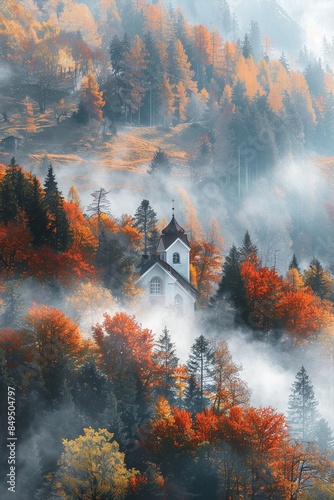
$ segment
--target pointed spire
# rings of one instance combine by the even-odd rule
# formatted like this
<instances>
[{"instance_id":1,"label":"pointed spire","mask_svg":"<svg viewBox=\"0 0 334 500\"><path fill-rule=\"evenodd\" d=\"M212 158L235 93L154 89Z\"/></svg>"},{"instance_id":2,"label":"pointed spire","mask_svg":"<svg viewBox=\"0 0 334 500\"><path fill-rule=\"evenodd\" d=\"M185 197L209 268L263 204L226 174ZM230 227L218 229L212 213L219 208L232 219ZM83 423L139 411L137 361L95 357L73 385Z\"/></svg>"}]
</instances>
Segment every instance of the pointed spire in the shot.
<instances>
[{"instance_id":1,"label":"pointed spire","mask_svg":"<svg viewBox=\"0 0 334 500\"><path fill-rule=\"evenodd\" d=\"M178 223L175 218L174 214L173 212L172 218L170 222L167 226L167 227L162 230L162 234L165 235L176 235L183 234L186 232L185 231Z\"/></svg>"}]
</instances>

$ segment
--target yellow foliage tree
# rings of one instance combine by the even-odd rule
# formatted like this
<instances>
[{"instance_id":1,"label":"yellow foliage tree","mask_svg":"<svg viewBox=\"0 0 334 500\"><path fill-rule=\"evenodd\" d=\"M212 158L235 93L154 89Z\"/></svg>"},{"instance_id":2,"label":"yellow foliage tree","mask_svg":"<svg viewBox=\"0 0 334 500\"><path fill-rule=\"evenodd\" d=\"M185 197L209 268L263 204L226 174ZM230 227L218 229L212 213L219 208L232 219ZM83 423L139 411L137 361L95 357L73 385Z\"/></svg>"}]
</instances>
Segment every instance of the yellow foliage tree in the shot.
<instances>
[{"instance_id":1,"label":"yellow foliage tree","mask_svg":"<svg viewBox=\"0 0 334 500\"><path fill-rule=\"evenodd\" d=\"M173 89L168 78L164 77L161 88L161 93L160 112L163 126L169 126L171 122L172 116L175 110L174 103L175 96L173 92Z\"/></svg>"},{"instance_id":2,"label":"yellow foliage tree","mask_svg":"<svg viewBox=\"0 0 334 500\"><path fill-rule=\"evenodd\" d=\"M92 118L101 121L102 119L102 109L104 102L102 96L102 92L99 91L99 87L95 77L93 73L89 72L86 77L83 78L80 93L80 101L88 114L89 119Z\"/></svg>"},{"instance_id":3,"label":"yellow foliage tree","mask_svg":"<svg viewBox=\"0 0 334 500\"><path fill-rule=\"evenodd\" d=\"M73 203L76 207L80 208L81 202L80 203L80 198L78 194L77 189L73 186L71 186L69 190L67 200L69 203Z\"/></svg>"},{"instance_id":4,"label":"yellow foliage tree","mask_svg":"<svg viewBox=\"0 0 334 500\"><path fill-rule=\"evenodd\" d=\"M227 41L224 46L222 57L222 75L227 84L232 85L235 71L235 65L237 54L236 45L231 43Z\"/></svg>"},{"instance_id":5,"label":"yellow foliage tree","mask_svg":"<svg viewBox=\"0 0 334 500\"><path fill-rule=\"evenodd\" d=\"M188 57L180 40L176 40L173 47L173 71L174 83L182 82L185 89L189 92L196 92L197 90L196 82L193 80L194 74L191 69L191 64L188 59Z\"/></svg>"},{"instance_id":6,"label":"yellow foliage tree","mask_svg":"<svg viewBox=\"0 0 334 500\"><path fill-rule=\"evenodd\" d=\"M296 292L301 289L305 287L303 280L298 271L296 268L291 268L287 273L284 279L284 285L287 289L289 291Z\"/></svg>"},{"instance_id":7,"label":"yellow foliage tree","mask_svg":"<svg viewBox=\"0 0 334 500\"><path fill-rule=\"evenodd\" d=\"M179 123L180 122L182 122L186 120L186 112L188 101L187 93L184 85L182 81L180 81L176 87L176 111Z\"/></svg>"},{"instance_id":8,"label":"yellow foliage tree","mask_svg":"<svg viewBox=\"0 0 334 500\"><path fill-rule=\"evenodd\" d=\"M95 47L100 46L101 40L97 31L97 25L91 12L88 6L83 3L78 3L70 1L67 1L59 17L55 16L52 19L55 24L59 24L59 26L63 31L72 32L76 32L80 30L84 39L90 46Z\"/></svg>"},{"instance_id":9,"label":"yellow foliage tree","mask_svg":"<svg viewBox=\"0 0 334 500\"><path fill-rule=\"evenodd\" d=\"M82 320L89 320L91 327L95 323L104 312L114 313L117 307L117 301L112 296L109 290L98 284L93 284L89 282L87 283L82 283L72 295L67 298L68 301L77 314L79 314Z\"/></svg>"},{"instance_id":10,"label":"yellow foliage tree","mask_svg":"<svg viewBox=\"0 0 334 500\"><path fill-rule=\"evenodd\" d=\"M282 90L277 82L275 82L272 86L268 98L268 102L272 110L276 113L277 113L282 109L283 105L283 95Z\"/></svg>"},{"instance_id":11,"label":"yellow foliage tree","mask_svg":"<svg viewBox=\"0 0 334 500\"><path fill-rule=\"evenodd\" d=\"M128 470L124 462L124 453L120 453L118 443L112 439L113 435L105 429L100 429L96 431L91 427L83 429L85 434L74 440L63 440L64 451L58 464L59 468L54 477L54 489L63 498L81 498L87 500L106 498L121 499L125 498L129 490L131 479L138 473L134 469Z\"/></svg>"},{"instance_id":12,"label":"yellow foliage tree","mask_svg":"<svg viewBox=\"0 0 334 500\"><path fill-rule=\"evenodd\" d=\"M179 185L177 189L182 200L184 201L186 209L186 224L185 228L191 241L196 241L200 240L204 238L204 232L200 221L197 215L196 207L192 204L188 194L184 188Z\"/></svg>"},{"instance_id":13,"label":"yellow foliage tree","mask_svg":"<svg viewBox=\"0 0 334 500\"><path fill-rule=\"evenodd\" d=\"M251 100L258 93L263 96L264 91L260 86L257 79L257 68L254 61L252 57L245 59L241 54L236 64L236 73L235 75L236 81L240 81L244 83L246 90L246 94Z\"/></svg>"}]
</instances>

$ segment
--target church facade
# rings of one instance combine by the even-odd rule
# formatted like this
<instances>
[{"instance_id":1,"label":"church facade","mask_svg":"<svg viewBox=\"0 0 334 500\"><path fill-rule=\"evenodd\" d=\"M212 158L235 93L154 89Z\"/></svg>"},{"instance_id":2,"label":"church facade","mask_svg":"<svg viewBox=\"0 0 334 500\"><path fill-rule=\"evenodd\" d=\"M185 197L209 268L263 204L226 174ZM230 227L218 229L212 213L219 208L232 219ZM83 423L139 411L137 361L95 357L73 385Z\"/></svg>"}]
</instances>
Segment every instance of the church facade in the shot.
<instances>
[{"instance_id":1,"label":"church facade","mask_svg":"<svg viewBox=\"0 0 334 500\"><path fill-rule=\"evenodd\" d=\"M157 307L170 309L176 311L179 315L190 316L194 315L197 293L197 291L190 282L190 248L187 236L184 230L177 222L173 214L172 219L166 228L162 231L154 258L146 259L143 263L141 270L141 275L138 281L139 285L146 290L151 305Z\"/></svg>"}]
</instances>

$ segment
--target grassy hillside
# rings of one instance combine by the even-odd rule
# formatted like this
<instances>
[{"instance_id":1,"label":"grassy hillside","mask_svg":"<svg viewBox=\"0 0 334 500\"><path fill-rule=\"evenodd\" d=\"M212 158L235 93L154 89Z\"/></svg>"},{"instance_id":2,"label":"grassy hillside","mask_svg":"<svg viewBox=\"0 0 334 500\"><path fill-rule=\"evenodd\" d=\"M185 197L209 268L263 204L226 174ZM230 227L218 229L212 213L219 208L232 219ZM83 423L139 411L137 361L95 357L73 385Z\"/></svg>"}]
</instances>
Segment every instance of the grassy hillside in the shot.
<instances>
[{"instance_id":1,"label":"grassy hillside","mask_svg":"<svg viewBox=\"0 0 334 500\"><path fill-rule=\"evenodd\" d=\"M11 135L18 137L20 141L18 150L14 153L9 151L0 150L0 163L8 164L14 154L17 161L39 174L43 156L47 155L56 170L61 169L71 172L71 168L76 172L73 180L79 189L88 189L87 183L97 174L112 172L133 174L134 185L138 175L144 174L155 152L159 146L167 153L174 166L173 175L181 176L189 174L188 162L195 153L199 137L205 132L200 124L181 124L175 127L166 129L159 127L136 127L128 125L117 125L117 133L113 135L109 132L103 137L102 126L96 123L85 126L76 124L72 119L64 119L58 126L53 116L52 110L35 118L36 133L26 134L20 113L11 116L8 123L0 121L0 140ZM77 167L81 168L82 175L77 175L78 171Z\"/></svg>"}]
</instances>

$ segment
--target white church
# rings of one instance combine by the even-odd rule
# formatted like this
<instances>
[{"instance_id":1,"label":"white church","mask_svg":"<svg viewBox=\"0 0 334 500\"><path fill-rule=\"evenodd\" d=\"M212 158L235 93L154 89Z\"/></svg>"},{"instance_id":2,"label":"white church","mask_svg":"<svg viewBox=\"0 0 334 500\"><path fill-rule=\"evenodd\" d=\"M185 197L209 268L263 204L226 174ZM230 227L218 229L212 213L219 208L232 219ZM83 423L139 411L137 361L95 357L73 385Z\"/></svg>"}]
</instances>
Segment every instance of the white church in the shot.
<instances>
[{"instance_id":1,"label":"white church","mask_svg":"<svg viewBox=\"0 0 334 500\"><path fill-rule=\"evenodd\" d=\"M186 316L193 316L195 309L196 299L198 292L190 282L190 257L189 259L190 248L187 236L184 230L177 222L173 214L171 221L162 232L158 244L155 257L143 263L138 284L147 291L150 305L175 310L178 314Z\"/></svg>"}]
</instances>

